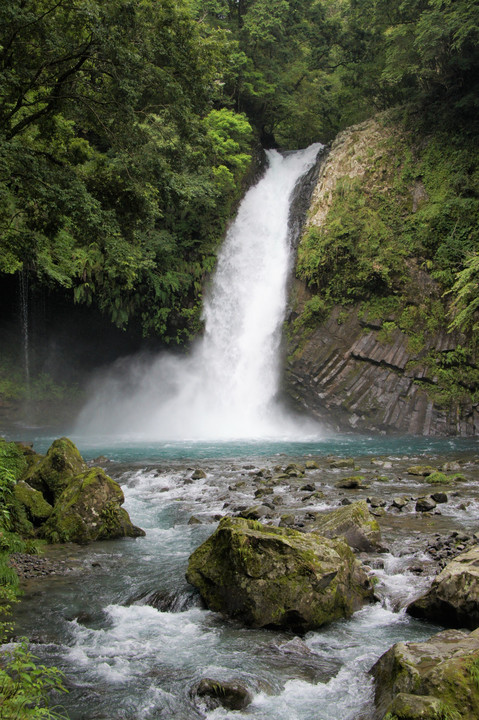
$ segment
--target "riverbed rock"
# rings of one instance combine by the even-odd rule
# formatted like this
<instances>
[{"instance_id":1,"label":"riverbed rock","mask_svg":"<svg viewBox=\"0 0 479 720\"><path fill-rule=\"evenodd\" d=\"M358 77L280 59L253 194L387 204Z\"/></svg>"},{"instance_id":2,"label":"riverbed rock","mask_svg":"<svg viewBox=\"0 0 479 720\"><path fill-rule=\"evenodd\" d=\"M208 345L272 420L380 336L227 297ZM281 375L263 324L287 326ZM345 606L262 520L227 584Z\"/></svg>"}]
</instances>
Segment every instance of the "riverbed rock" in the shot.
<instances>
[{"instance_id":1,"label":"riverbed rock","mask_svg":"<svg viewBox=\"0 0 479 720\"><path fill-rule=\"evenodd\" d=\"M407 611L411 616L436 622L447 627L475 629L479 627L479 545L476 545L469 550L455 557L441 572L434 580L428 592L408 606Z\"/></svg>"},{"instance_id":2,"label":"riverbed rock","mask_svg":"<svg viewBox=\"0 0 479 720\"><path fill-rule=\"evenodd\" d=\"M57 500L73 477L87 470L87 466L73 442L65 436L54 441L48 450L46 456L38 456L37 462L33 463L22 479L35 489L41 492L46 500L52 504Z\"/></svg>"},{"instance_id":3,"label":"riverbed rock","mask_svg":"<svg viewBox=\"0 0 479 720\"><path fill-rule=\"evenodd\" d=\"M362 476L349 476L335 483L335 487L342 489L368 489L369 485L364 481L367 479Z\"/></svg>"},{"instance_id":4,"label":"riverbed rock","mask_svg":"<svg viewBox=\"0 0 479 720\"><path fill-rule=\"evenodd\" d=\"M352 549L362 552L384 551L381 541L381 532L378 523L369 511L366 501L361 500L336 509L323 515L317 514L309 527L315 532L330 538L341 537Z\"/></svg>"},{"instance_id":5,"label":"riverbed rock","mask_svg":"<svg viewBox=\"0 0 479 720\"><path fill-rule=\"evenodd\" d=\"M349 547L341 541L324 538L314 533L304 534L289 528L265 526L256 521L239 518L223 518L214 534L190 556L186 579L197 588L209 608L242 621L248 626L287 628L301 633L318 627L333 620L349 616L366 602L373 600L373 591L369 579Z\"/></svg>"},{"instance_id":6,"label":"riverbed rock","mask_svg":"<svg viewBox=\"0 0 479 720\"><path fill-rule=\"evenodd\" d=\"M297 463L291 463L285 468L284 472L288 477L293 478L299 478L304 476L305 470L304 466Z\"/></svg>"},{"instance_id":7,"label":"riverbed rock","mask_svg":"<svg viewBox=\"0 0 479 720\"><path fill-rule=\"evenodd\" d=\"M204 678L192 688L190 693L192 697L200 698L207 711L210 711L222 706L230 710L241 710L247 707L252 701L252 694L239 681L232 681L226 682L209 678Z\"/></svg>"},{"instance_id":8,"label":"riverbed rock","mask_svg":"<svg viewBox=\"0 0 479 720\"><path fill-rule=\"evenodd\" d=\"M410 466L407 470L407 474L420 477L427 477L433 474L437 470L433 467L424 465L417 465L415 466Z\"/></svg>"},{"instance_id":9,"label":"riverbed rock","mask_svg":"<svg viewBox=\"0 0 479 720\"><path fill-rule=\"evenodd\" d=\"M58 499L48 520L40 529L41 535L51 542L71 542L84 543L92 541L124 537L136 537L144 535L144 531L132 525L128 514L121 506L125 500L121 487L99 467L89 469L73 478L72 478Z\"/></svg>"},{"instance_id":10,"label":"riverbed rock","mask_svg":"<svg viewBox=\"0 0 479 720\"><path fill-rule=\"evenodd\" d=\"M408 504L409 500L409 498L405 498L404 496L395 496L392 501L392 507L397 508L395 509L402 510Z\"/></svg>"},{"instance_id":11,"label":"riverbed rock","mask_svg":"<svg viewBox=\"0 0 479 720\"><path fill-rule=\"evenodd\" d=\"M417 499L415 507L416 512L430 512L436 508L436 502L430 497L423 496L418 498Z\"/></svg>"},{"instance_id":12,"label":"riverbed rock","mask_svg":"<svg viewBox=\"0 0 479 720\"><path fill-rule=\"evenodd\" d=\"M431 494L431 498L435 503L440 504L444 504L448 502L448 496L446 493L442 492L436 492Z\"/></svg>"},{"instance_id":13,"label":"riverbed rock","mask_svg":"<svg viewBox=\"0 0 479 720\"><path fill-rule=\"evenodd\" d=\"M437 720L441 718L460 718L464 720L476 720L479 716L479 686L476 679L479 668L479 630L469 633L457 630L448 630L435 635L429 640L421 643L401 642L394 645L376 662L371 671L375 681L375 697L376 713L373 720L382 720L386 717L401 720Z\"/></svg>"},{"instance_id":14,"label":"riverbed rock","mask_svg":"<svg viewBox=\"0 0 479 720\"><path fill-rule=\"evenodd\" d=\"M17 500L22 504L26 511L27 516L34 526L39 526L50 516L53 510L52 505L45 500L41 492L33 488L24 481L19 481L14 487L14 494Z\"/></svg>"},{"instance_id":15,"label":"riverbed rock","mask_svg":"<svg viewBox=\"0 0 479 720\"><path fill-rule=\"evenodd\" d=\"M336 469L340 469L351 468L355 466L355 460L352 458L345 458L341 459L331 460L329 464L331 468Z\"/></svg>"}]
</instances>

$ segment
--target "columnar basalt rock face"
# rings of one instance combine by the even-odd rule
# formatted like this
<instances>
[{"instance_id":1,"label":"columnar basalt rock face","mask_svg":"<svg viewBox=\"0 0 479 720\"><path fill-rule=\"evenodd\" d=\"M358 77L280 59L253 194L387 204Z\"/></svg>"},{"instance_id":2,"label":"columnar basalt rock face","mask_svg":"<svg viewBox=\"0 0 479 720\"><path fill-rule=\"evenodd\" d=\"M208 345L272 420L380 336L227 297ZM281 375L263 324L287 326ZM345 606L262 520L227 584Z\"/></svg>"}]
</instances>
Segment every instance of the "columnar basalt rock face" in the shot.
<instances>
[{"instance_id":1,"label":"columnar basalt rock face","mask_svg":"<svg viewBox=\"0 0 479 720\"><path fill-rule=\"evenodd\" d=\"M187 580L198 588L208 607L242 621L252 627L268 626L286 628L301 632L319 627L325 623L348 616L373 598L373 590L368 578L348 546L338 540L331 540L313 533L303 534L294 530L262 525L258 522L239 518L223 518L214 534L193 553L189 561Z\"/></svg>"},{"instance_id":2,"label":"columnar basalt rock face","mask_svg":"<svg viewBox=\"0 0 479 720\"><path fill-rule=\"evenodd\" d=\"M448 630L433 636L430 640L420 643L397 643L378 660L371 670L375 680L375 711L374 720L392 719L403 720L437 720L441 718L451 718L465 720L476 720L479 715L479 689L476 678L479 666L479 630L469 633L457 630Z\"/></svg>"},{"instance_id":3,"label":"columnar basalt rock face","mask_svg":"<svg viewBox=\"0 0 479 720\"><path fill-rule=\"evenodd\" d=\"M289 347L292 352L286 370L286 386L289 394L303 407L320 419L340 428L377 431L391 430L414 434L433 435L446 435L450 434L473 435L479 433L479 412L473 405L465 407L453 402L448 408L438 407L417 381L434 385L434 378L416 355L408 351L408 338L397 329L387 343L379 339L380 328L367 327L353 309L345 320L337 307L326 321L311 334L303 347ZM458 338L444 332L429 339L425 350L432 349L442 352L455 348Z\"/></svg>"}]
</instances>

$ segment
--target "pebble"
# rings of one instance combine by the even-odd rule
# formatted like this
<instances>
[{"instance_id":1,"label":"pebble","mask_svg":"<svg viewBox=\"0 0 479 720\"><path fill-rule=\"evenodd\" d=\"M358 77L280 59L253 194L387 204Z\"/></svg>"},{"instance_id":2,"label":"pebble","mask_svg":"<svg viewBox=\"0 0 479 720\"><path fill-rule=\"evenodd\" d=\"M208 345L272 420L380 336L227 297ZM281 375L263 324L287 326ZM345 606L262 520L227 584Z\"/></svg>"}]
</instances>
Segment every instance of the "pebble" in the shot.
<instances>
[{"instance_id":1,"label":"pebble","mask_svg":"<svg viewBox=\"0 0 479 720\"><path fill-rule=\"evenodd\" d=\"M65 574L71 572L72 568L62 561L55 561L42 557L21 553L13 553L10 557L9 562L10 566L14 569L19 577L26 579L43 576Z\"/></svg>"}]
</instances>

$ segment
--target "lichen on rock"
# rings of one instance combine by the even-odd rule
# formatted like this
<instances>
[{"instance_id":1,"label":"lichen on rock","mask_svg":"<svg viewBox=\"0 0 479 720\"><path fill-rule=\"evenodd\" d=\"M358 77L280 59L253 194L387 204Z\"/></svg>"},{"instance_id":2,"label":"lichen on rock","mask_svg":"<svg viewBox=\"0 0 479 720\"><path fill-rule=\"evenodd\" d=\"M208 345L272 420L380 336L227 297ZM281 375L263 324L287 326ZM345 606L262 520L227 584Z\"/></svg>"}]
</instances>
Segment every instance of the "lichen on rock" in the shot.
<instances>
[{"instance_id":1,"label":"lichen on rock","mask_svg":"<svg viewBox=\"0 0 479 720\"><path fill-rule=\"evenodd\" d=\"M366 602L373 600L373 591L370 581L348 546L343 541L328 539L314 533L306 534L290 529L262 525L258 522L241 518L223 518L214 534L190 556L186 580L197 587L209 608L240 620L249 626L286 628L301 632L320 627L327 622L349 616Z\"/></svg>"},{"instance_id":2,"label":"lichen on rock","mask_svg":"<svg viewBox=\"0 0 479 720\"><path fill-rule=\"evenodd\" d=\"M137 537L145 534L142 530L132 525L128 514L120 505L125 501L121 487L100 468L94 467L72 478L56 502L53 511L48 520L41 528L41 534L51 542L86 542L123 537Z\"/></svg>"},{"instance_id":3,"label":"lichen on rock","mask_svg":"<svg viewBox=\"0 0 479 720\"><path fill-rule=\"evenodd\" d=\"M479 630L469 633L457 630L448 630L437 634L427 641L420 643L397 643L378 660L371 671L375 679L375 697L376 713L373 720L393 719L405 720L449 718L453 720L476 720L479 715L479 686L476 680L479 663Z\"/></svg>"},{"instance_id":4,"label":"lichen on rock","mask_svg":"<svg viewBox=\"0 0 479 720\"><path fill-rule=\"evenodd\" d=\"M37 460L29 469L23 478L29 485L43 493L47 500L56 501L67 486L71 478L87 470L87 466L73 442L69 438L63 437L54 441L48 450L46 456L39 455Z\"/></svg>"},{"instance_id":5,"label":"lichen on rock","mask_svg":"<svg viewBox=\"0 0 479 720\"><path fill-rule=\"evenodd\" d=\"M339 508L322 515L317 515L314 521L310 526L316 532L329 538L340 537L353 549L364 552L379 551L385 550L381 544L381 534L379 524L369 510L365 499Z\"/></svg>"},{"instance_id":6,"label":"lichen on rock","mask_svg":"<svg viewBox=\"0 0 479 720\"><path fill-rule=\"evenodd\" d=\"M414 617L421 618L450 627L465 627L471 629L479 628L479 544L466 551L450 561L434 580L428 592L424 595L411 603L407 608L407 612Z\"/></svg>"}]
</instances>

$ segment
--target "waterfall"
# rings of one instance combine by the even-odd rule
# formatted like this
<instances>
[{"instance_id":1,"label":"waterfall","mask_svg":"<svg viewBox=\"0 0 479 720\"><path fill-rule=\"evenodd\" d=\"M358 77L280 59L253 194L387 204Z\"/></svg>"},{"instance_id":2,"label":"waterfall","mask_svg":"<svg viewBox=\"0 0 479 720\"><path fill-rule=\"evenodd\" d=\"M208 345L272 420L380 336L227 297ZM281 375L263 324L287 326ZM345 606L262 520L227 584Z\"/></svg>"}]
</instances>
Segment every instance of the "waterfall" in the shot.
<instances>
[{"instance_id":1,"label":"waterfall","mask_svg":"<svg viewBox=\"0 0 479 720\"><path fill-rule=\"evenodd\" d=\"M29 285L28 270L24 268L20 274L19 278L20 286L20 308L22 331L24 378L28 397L30 393L30 340L29 317Z\"/></svg>"},{"instance_id":2,"label":"waterfall","mask_svg":"<svg viewBox=\"0 0 479 720\"><path fill-rule=\"evenodd\" d=\"M277 400L280 371L280 343L287 298L287 282L292 260L290 236L288 224L292 194L298 179L314 165L321 145L315 144L304 150L283 155L274 150L267 151L268 166L264 177L246 193L219 253L217 268L204 304L205 333L187 358L164 354L153 361L140 358L116 365L115 371L95 384L93 396L80 416L79 431L84 432L131 434L150 439L222 439L278 437L292 434L292 424Z\"/></svg>"}]
</instances>

